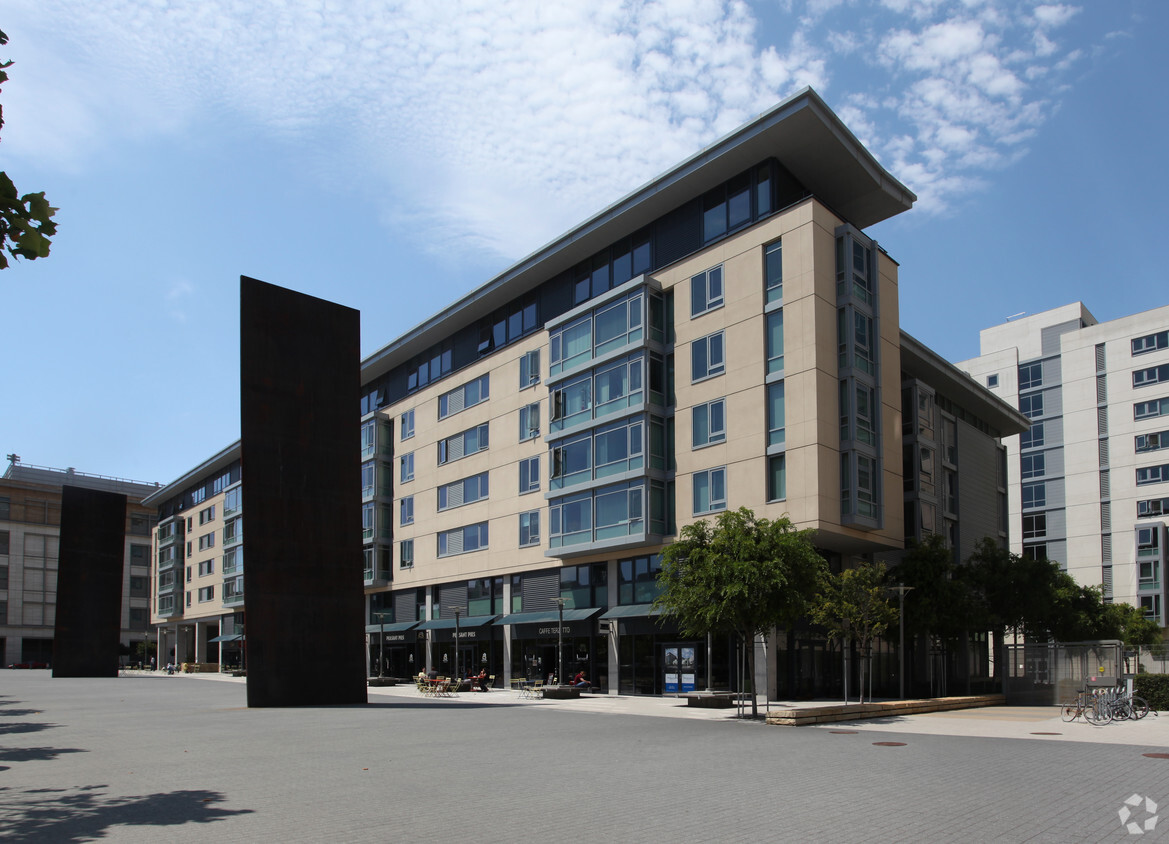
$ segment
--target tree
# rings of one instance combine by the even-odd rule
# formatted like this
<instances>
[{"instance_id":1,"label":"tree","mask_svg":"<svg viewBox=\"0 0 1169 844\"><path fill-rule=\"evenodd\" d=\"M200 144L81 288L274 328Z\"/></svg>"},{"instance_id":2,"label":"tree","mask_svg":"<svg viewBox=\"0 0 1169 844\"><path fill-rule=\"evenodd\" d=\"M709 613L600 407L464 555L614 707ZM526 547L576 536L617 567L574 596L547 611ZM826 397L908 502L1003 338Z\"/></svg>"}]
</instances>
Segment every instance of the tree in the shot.
<instances>
[{"instance_id":1,"label":"tree","mask_svg":"<svg viewBox=\"0 0 1169 844\"><path fill-rule=\"evenodd\" d=\"M58 209L49 205L43 192L20 195L6 172L0 170L0 269L8 268L9 264L5 251L15 257L31 260L49 255L50 238L56 234L56 225L51 219ZM8 80L6 69L14 63L10 60L0 63L0 85ZM0 46L8 44L8 36L0 30ZM0 105L0 129L3 129L3 111Z\"/></svg>"},{"instance_id":2,"label":"tree","mask_svg":"<svg viewBox=\"0 0 1169 844\"><path fill-rule=\"evenodd\" d=\"M898 622L898 610L891 605L887 590L885 565L865 562L855 567L844 570L838 574L825 573L812 612L813 621L827 629L830 638L845 641L851 639L857 642L863 656L867 657L873 640L884 635L888 628ZM866 659L861 663L859 702L864 701Z\"/></svg>"},{"instance_id":3,"label":"tree","mask_svg":"<svg viewBox=\"0 0 1169 844\"><path fill-rule=\"evenodd\" d=\"M930 534L919 543L912 544L890 576L891 580L913 589L905 596L905 629L907 634L938 638L950 642L956 641L972 628L971 621L974 611L974 601L969 581L962 576L961 567L956 564L953 549L948 548L940 535Z\"/></svg>"},{"instance_id":4,"label":"tree","mask_svg":"<svg viewBox=\"0 0 1169 844\"><path fill-rule=\"evenodd\" d=\"M759 518L747 507L721 513L712 525L706 519L682 527L679 539L661 550L660 593L653 606L664 615L675 619L683 635L732 634L740 638L748 654L753 717L758 715L754 684L755 666L754 643L756 636L767 635L773 628L791 626L805 613L826 566L812 544L811 530L797 530L787 517L771 520Z\"/></svg>"}]
</instances>

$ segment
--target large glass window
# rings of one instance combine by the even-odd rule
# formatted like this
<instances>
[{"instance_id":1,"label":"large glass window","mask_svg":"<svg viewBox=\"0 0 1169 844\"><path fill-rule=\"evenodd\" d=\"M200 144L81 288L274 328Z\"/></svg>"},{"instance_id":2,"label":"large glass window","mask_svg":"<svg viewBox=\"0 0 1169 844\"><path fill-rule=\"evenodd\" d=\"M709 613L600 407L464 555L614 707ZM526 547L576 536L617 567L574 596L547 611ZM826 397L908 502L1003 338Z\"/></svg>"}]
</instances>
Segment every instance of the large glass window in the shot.
<instances>
[{"instance_id":1,"label":"large glass window","mask_svg":"<svg viewBox=\"0 0 1169 844\"><path fill-rule=\"evenodd\" d=\"M594 377L595 403L595 416L599 418L609 413L621 410L644 401L644 356L638 356L598 369Z\"/></svg>"},{"instance_id":2,"label":"large glass window","mask_svg":"<svg viewBox=\"0 0 1169 844\"><path fill-rule=\"evenodd\" d=\"M1044 476L1045 472L1045 453L1040 453L1023 455L1020 459L1021 478L1025 479Z\"/></svg>"},{"instance_id":3,"label":"large glass window","mask_svg":"<svg viewBox=\"0 0 1169 844\"><path fill-rule=\"evenodd\" d=\"M724 345L724 333L720 331L713 334L697 339L691 343L692 369L692 381L699 381L722 373L725 368Z\"/></svg>"},{"instance_id":4,"label":"large glass window","mask_svg":"<svg viewBox=\"0 0 1169 844\"><path fill-rule=\"evenodd\" d=\"M1142 453L1159 450L1163 448L1169 448L1169 431L1163 431L1137 435L1135 438L1135 449L1136 453Z\"/></svg>"},{"instance_id":5,"label":"large glass window","mask_svg":"<svg viewBox=\"0 0 1169 844\"><path fill-rule=\"evenodd\" d=\"M691 317L696 317L714 309L722 306L724 294L723 287L723 269L721 265L691 277Z\"/></svg>"},{"instance_id":6,"label":"large glass window","mask_svg":"<svg viewBox=\"0 0 1169 844\"><path fill-rule=\"evenodd\" d=\"M695 515L727 509L726 490L726 467L721 467L693 473L693 511Z\"/></svg>"},{"instance_id":7,"label":"large glass window","mask_svg":"<svg viewBox=\"0 0 1169 844\"><path fill-rule=\"evenodd\" d=\"M1020 436L1020 447L1024 449L1038 447L1044 445L1044 423L1034 423L1028 430L1023 432Z\"/></svg>"},{"instance_id":8,"label":"large glass window","mask_svg":"<svg viewBox=\"0 0 1169 844\"><path fill-rule=\"evenodd\" d=\"M785 443L785 385L783 381L767 384L767 407L768 445L779 445Z\"/></svg>"},{"instance_id":9,"label":"large glass window","mask_svg":"<svg viewBox=\"0 0 1169 844\"><path fill-rule=\"evenodd\" d=\"M768 457L767 472L767 498L769 502L782 500L786 498L786 455L780 454Z\"/></svg>"},{"instance_id":10,"label":"large glass window","mask_svg":"<svg viewBox=\"0 0 1169 844\"><path fill-rule=\"evenodd\" d=\"M519 514L519 547L525 547L540 544L540 510L534 510Z\"/></svg>"},{"instance_id":11,"label":"large glass window","mask_svg":"<svg viewBox=\"0 0 1169 844\"><path fill-rule=\"evenodd\" d=\"M1138 518L1145 518L1158 517L1169 514L1169 498L1160 498L1158 499L1142 500L1137 502L1137 514Z\"/></svg>"},{"instance_id":12,"label":"large glass window","mask_svg":"<svg viewBox=\"0 0 1169 844\"><path fill-rule=\"evenodd\" d=\"M400 457L400 481L404 483L414 480L414 454L411 452Z\"/></svg>"},{"instance_id":13,"label":"large glass window","mask_svg":"<svg viewBox=\"0 0 1169 844\"><path fill-rule=\"evenodd\" d=\"M412 408L401 414L400 421L400 437L402 441L413 437L415 432L414 428L415 412Z\"/></svg>"},{"instance_id":14,"label":"large glass window","mask_svg":"<svg viewBox=\"0 0 1169 844\"><path fill-rule=\"evenodd\" d=\"M519 440L521 442L538 437L540 432L540 406L538 402L533 403L521 408L519 412Z\"/></svg>"},{"instance_id":15,"label":"large glass window","mask_svg":"<svg viewBox=\"0 0 1169 844\"><path fill-rule=\"evenodd\" d=\"M618 564L618 605L650 604L657 598L661 590L658 578L660 571L660 559L657 555L621 560Z\"/></svg>"},{"instance_id":16,"label":"large glass window","mask_svg":"<svg viewBox=\"0 0 1169 844\"><path fill-rule=\"evenodd\" d=\"M399 568L404 570L413 568L414 562L414 539L410 539L399 542Z\"/></svg>"},{"instance_id":17,"label":"large glass window","mask_svg":"<svg viewBox=\"0 0 1169 844\"><path fill-rule=\"evenodd\" d=\"M726 437L726 401L724 397L711 402L695 406L692 410L692 448L698 448L725 441Z\"/></svg>"},{"instance_id":18,"label":"large glass window","mask_svg":"<svg viewBox=\"0 0 1169 844\"><path fill-rule=\"evenodd\" d=\"M438 532L437 552L439 557L444 557L486 549L488 545L488 522L483 522L451 530Z\"/></svg>"},{"instance_id":19,"label":"large glass window","mask_svg":"<svg viewBox=\"0 0 1169 844\"><path fill-rule=\"evenodd\" d=\"M627 536L644 531L644 485L640 482L630 484L603 488L595 492L595 537L597 541Z\"/></svg>"},{"instance_id":20,"label":"large glass window","mask_svg":"<svg viewBox=\"0 0 1169 844\"><path fill-rule=\"evenodd\" d=\"M520 359L520 374L519 385L521 389L539 382L540 376L540 349L525 352Z\"/></svg>"},{"instance_id":21,"label":"large glass window","mask_svg":"<svg viewBox=\"0 0 1169 844\"><path fill-rule=\"evenodd\" d=\"M439 441L438 446L438 463L442 465L489 448L488 425L485 423Z\"/></svg>"},{"instance_id":22,"label":"large glass window","mask_svg":"<svg viewBox=\"0 0 1169 844\"><path fill-rule=\"evenodd\" d=\"M1132 376L1134 388L1148 386L1169 381L1169 364L1162 365L1134 371Z\"/></svg>"},{"instance_id":23,"label":"large glass window","mask_svg":"<svg viewBox=\"0 0 1169 844\"><path fill-rule=\"evenodd\" d=\"M782 285L783 279L781 242L775 242L765 247L764 258L765 302L770 303L782 300Z\"/></svg>"},{"instance_id":24,"label":"large glass window","mask_svg":"<svg viewBox=\"0 0 1169 844\"><path fill-rule=\"evenodd\" d=\"M553 500L549 507L550 520L550 544L553 548L576 543L592 541L592 496L588 491L563 498Z\"/></svg>"},{"instance_id":25,"label":"large glass window","mask_svg":"<svg viewBox=\"0 0 1169 844\"><path fill-rule=\"evenodd\" d=\"M449 392L439 395L439 419L442 419L485 401L489 400L489 376L485 374Z\"/></svg>"},{"instance_id":26,"label":"large glass window","mask_svg":"<svg viewBox=\"0 0 1169 844\"><path fill-rule=\"evenodd\" d=\"M540 487L540 471L539 466L540 460L538 456L522 459L519 463L519 494L525 494L531 492L539 491Z\"/></svg>"},{"instance_id":27,"label":"large glass window","mask_svg":"<svg viewBox=\"0 0 1169 844\"><path fill-rule=\"evenodd\" d=\"M1019 411L1030 419L1034 419L1042 416L1044 411L1043 393L1038 393L1030 395L1021 396L1019 400Z\"/></svg>"},{"instance_id":28,"label":"large glass window","mask_svg":"<svg viewBox=\"0 0 1169 844\"><path fill-rule=\"evenodd\" d=\"M877 514L877 480L876 461L872 458L857 454L857 494L856 498L858 515L875 518Z\"/></svg>"},{"instance_id":29,"label":"large glass window","mask_svg":"<svg viewBox=\"0 0 1169 844\"><path fill-rule=\"evenodd\" d=\"M644 417L633 417L601 427L555 443L551 450L551 490L561 489L575 484L643 468L645 457Z\"/></svg>"},{"instance_id":30,"label":"large glass window","mask_svg":"<svg viewBox=\"0 0 1169 844\"><path fill-rule=\"evenodd\" d=\"M1142 485L1160 483L1169 479L1169 465L1162 465L1158 466L1145 467L1136 469L1136 485Z\"/></svg>"},{"instance_id":31,"label":"large glass window","mask_svg":"<svg viewBox=\"0 0 1169 844\"><path fill-rule=\"evenodd\" d=\"M489 498L489 490L488 473L484 472L453 482L438 487L438 510L442 511Z\"/></svg>"},{"instance_id":32,"label":"large glass window","mask_svg":"<svg viewBox=\"0 0 1169 844\"><path fill-rule=\"evenodd\" d=\"M1035 362L1033 363L1018 366L1019 390L1025 390L1037 388L1042 385L1042 362Z\"/></svg>"},{"instance_id":33,"label":"large glass window","mask_svg":"<svg viewBox=\"0 0 1169 844\"><path fill-rule=\"evenodd\" d=\"M784 333L783 310L778 310L766 314L766 370L768 374L783 372L784 368Z\"/></svg>"},{"instance_id":34,"label":"large glass window","mask_svg":"<svg viewBox=\"0 0 1169 844\"><path fill-rule=\"evenodd\" d=\"M1131 344L1131 352L1134 356L1162 349L1169 348L1169 330L1159 332L1132 339Z\"/></svg>"},{"instance_id":35,"label":"large glass window","mask_svg":"<svg viewBox=\"0 0 1169 844\"><path fill-rule=\"evenodd\" d=\"M1041 508L1046 506L1046 486L1043 482L1022 484L1022 506L1024 509Z\"/></svg>"}]
</instances>

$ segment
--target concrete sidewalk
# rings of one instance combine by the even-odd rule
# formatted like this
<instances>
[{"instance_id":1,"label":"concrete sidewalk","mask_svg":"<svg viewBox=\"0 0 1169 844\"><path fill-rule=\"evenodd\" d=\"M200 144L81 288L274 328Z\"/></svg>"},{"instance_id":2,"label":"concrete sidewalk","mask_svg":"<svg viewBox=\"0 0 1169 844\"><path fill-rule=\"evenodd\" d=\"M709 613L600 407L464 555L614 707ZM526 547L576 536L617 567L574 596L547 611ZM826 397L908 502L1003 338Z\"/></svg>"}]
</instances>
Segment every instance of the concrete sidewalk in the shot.
<instances>
[{"instance_id":1,"label":"concrete sidewalk","mask_svg":"<svg viewBox=\"0 0 1169 844\"><path fill-rule=\"evenodd\" d=\"M1061 722L1053 710L977 710L891 719L892 723L783 728L735 718L733 710L690 709L677 699L597 696L575 701L524 701L511 692L467 693L448 699L423 698L412 686L370 689L368 706L248 709L243 680L212 675L136 675L105 679L52 679L47 671L1 671L0 676L0 838L41 841L188 842L446 842L459 837L486 843L564 837L636 842L809 841L857 842L1130 841L1117 813L1137 794L1140 821L1152 818L1144 797L1169 809L1169 760L1147 755L1166 751L1162 719L1098 728ZM1164 825L1140 840L1163 840Z\"/></svg>"}]
</instances>

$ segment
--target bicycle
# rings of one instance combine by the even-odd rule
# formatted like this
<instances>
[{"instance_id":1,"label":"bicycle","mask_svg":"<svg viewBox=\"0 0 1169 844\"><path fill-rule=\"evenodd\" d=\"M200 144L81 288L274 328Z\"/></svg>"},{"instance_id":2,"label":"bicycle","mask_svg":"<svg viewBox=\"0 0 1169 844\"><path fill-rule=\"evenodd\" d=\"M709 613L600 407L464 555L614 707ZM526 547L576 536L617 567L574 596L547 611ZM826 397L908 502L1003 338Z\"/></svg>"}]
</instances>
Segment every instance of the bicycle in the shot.
<instances>
[{"instance_id":1,"label":"bicycle","mask_svg":"<svg viewBox=\"0 0 1169 844\"><path fill-rule=\"evenodd\" d=\"M1075 701L1066 703L1061 706L1061 717L1066 722L1071 722L1082 716L1086 722L1095 726L1102 726L1113 721L1112 708L1099 693L1079 690Z\"/></svg>"}]
</instances>

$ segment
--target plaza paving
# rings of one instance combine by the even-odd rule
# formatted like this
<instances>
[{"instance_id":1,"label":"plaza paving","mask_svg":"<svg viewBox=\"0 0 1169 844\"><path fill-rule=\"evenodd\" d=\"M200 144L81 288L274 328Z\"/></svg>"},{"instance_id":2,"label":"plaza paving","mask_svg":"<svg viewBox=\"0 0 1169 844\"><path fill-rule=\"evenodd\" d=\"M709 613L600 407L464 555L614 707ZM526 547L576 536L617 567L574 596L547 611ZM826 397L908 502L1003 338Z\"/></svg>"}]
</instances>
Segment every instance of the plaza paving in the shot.
<instances>
[{"instance_id":1,"label":"plaza paving","mask_svg":"<svg viewBox=\"0 0 1169 844\"><path fill-rule=\"evenodd\" d=\"M1142 755L1169 752L1169 715L1099 728L1061 722L1055 709L994 708L811 727L777 727L735 718L733 710L693 710L672 699L597 697L562 702L521 700L513 692L465 693L454 699L425 699L411 687L371 689L369 706L248 710L243 681L211 675L143 675L97 680L52 679L46 671L0 671L0 837L34 841L283 841L380 842L576 840L597 841L1144 841L1169 839L1169 760ZM1127 833L1117 813L1133 794L1153 799L1166 822L1140 837ZM1143 799L1130 818L1142 823L1152 817Z\"/></svg>"}]
</instances>

